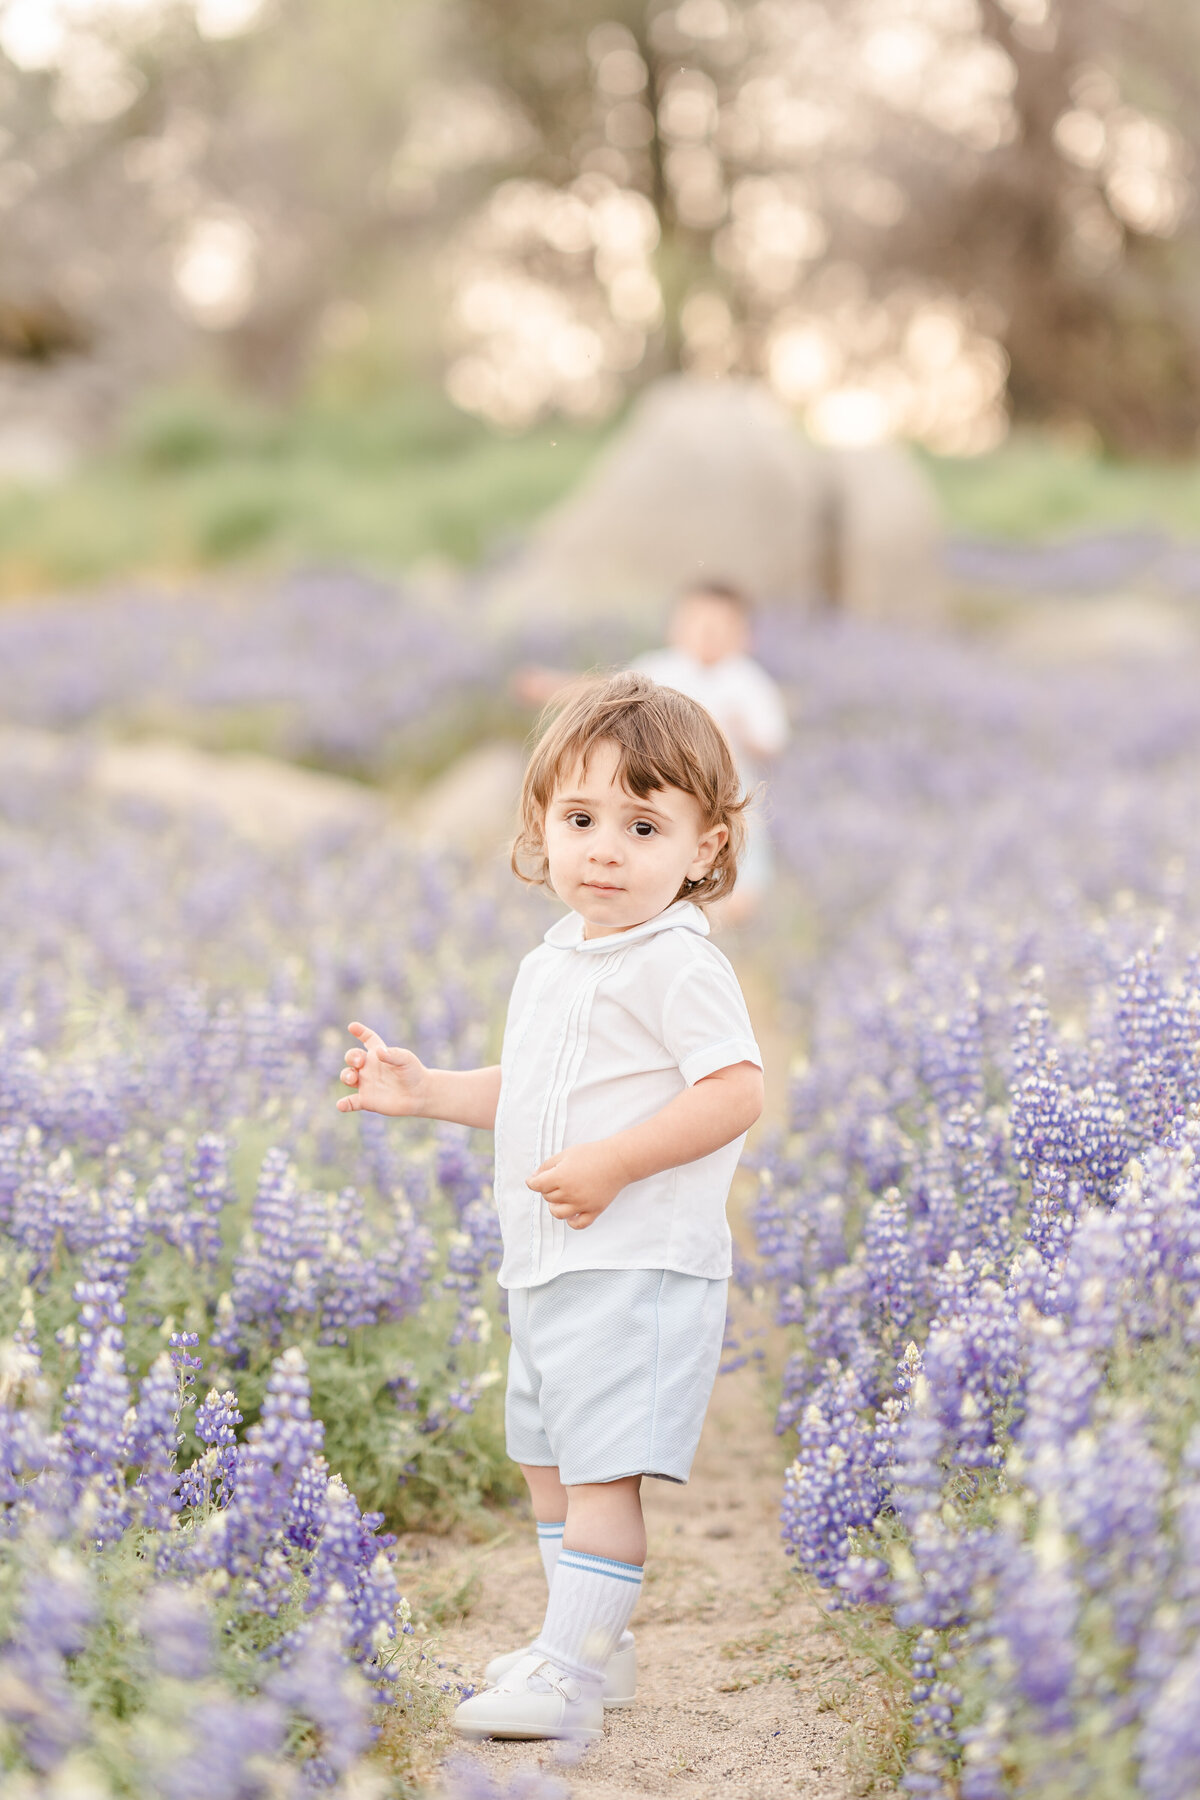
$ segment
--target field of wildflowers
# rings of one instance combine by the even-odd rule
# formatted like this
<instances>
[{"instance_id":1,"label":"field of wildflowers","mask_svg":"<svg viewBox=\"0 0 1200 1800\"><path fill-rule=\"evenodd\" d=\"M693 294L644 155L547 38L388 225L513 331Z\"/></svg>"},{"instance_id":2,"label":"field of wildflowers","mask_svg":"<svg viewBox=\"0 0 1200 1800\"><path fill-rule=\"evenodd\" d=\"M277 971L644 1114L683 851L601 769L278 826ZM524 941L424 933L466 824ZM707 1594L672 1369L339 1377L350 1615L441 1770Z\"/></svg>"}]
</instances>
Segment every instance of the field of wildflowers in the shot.
<instances>
[{"instance_id":1,"label":"field of wildflowers","mask_svg":"<svg viewBox=\"0 0 1200 1800\"><path fill-rule=\"evenodd\" d=\"M797 1563L851 1619L857 1607L893 1631L892 1652L911 1666L911 1719L896 1753L906 1791L927 1798L1079 1795L1179 1800L1200 1791L1200 1180L1200 943L1198 933L1200 722L1194 665L1017 675L968 650L841 632L778 645L796 680L802 728L777 794L777 825L799 880L808 944L789 975L808 1048L792 1084L790 1131L763 1157L756 1220L760 1267L793 1340L778 1420L797 1448L783 1500L784 1536Z\"/></svg>"},{"instance_id":2,"label":"field of wildflowers","mask_svg":"<svg viewBox=\"0 0 1200 1800\"><path fill-rule=\"evenodd\" d=\"M14 1795L399 1795L408 1779L397 1747L436 1714L443 1679L400 1599L391 1533L507 1495L497 1409L504 1334L489 1281L498 1254L486 1156L462 1132L343 1118L332 1109L346 1019L362 1016L433 1062L468 1065L494 1053L502 996L545 914L502 875L415 854L398 826L366 840L349 827L268 852L205 820L97 800L86 779L89 731L140 728L164 707L215 742L234 734L314 763L392 779L451 714L458 743L494 726L505 667L531 646L497 643L363 583L329 575L290 583L248 610L127 596L0 617L6 720L70 734L79 754L33 770L0 734L0 1502L0 1764ZM1019 672L986 647L777 613L763 621L761 653L793 694L798 732L774 786L773 818L787 875L761 928L798 1049L788 1131L760 1144L749 1284L770 1289L790 1342L779 1420L797 1451L783 1498L784 1539L799 1568L911 1667L912 1710L896 1748L910 1793L967 1800L1023 1795L1182 1800L1200 1790L1200 1176L1199 667L1184 663Z\"/></svg>"},{"instance_id":3,"label":"field of wildflowers","mask_svg":"<svg viewBox=\"0 0 1200 1800\"><path fill-rule=\"evenodd\" d=\"M0 980L4 1047L0 1062L0 1502L0 1760L13 1794L230 1795L398 1792L396 1768L363 1761L381 1725L393 1752L440 1713L445 1675L423 1652L398 1588L391 1527L449 1519L509 1491L499 1426L499 1325L490 1279L498 1248L487 1164L460 1133L343 1119L332 1107L346 1019L362 1014L438 1063L480 1060L513 967L540 917L521 896L465 883L449 865L415 859L400 833L361 843L324 833L285 853L254 848L207 819L168 819L146 805L103 808L86 783L86 759L34 775L15 743L0 752Z\"/></svg>"}]
</instances>

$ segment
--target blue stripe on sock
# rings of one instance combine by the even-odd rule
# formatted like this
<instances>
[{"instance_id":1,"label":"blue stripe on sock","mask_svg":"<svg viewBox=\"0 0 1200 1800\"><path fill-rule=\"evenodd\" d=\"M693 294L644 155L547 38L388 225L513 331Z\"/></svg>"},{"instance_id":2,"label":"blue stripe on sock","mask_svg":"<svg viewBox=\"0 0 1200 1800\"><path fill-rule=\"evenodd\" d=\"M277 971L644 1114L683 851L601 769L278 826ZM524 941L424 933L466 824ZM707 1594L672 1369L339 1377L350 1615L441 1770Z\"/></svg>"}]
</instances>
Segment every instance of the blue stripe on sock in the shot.
<instances>
[{"instance_id":1,"label":"blue stripe on sock","mask_svg":"<svg viewBox=\"0 0 1200 1800\"><path fill-rule=\"evenodd\" d=\"M643 1577L642 1569L636 1565L629 1565L622 1562L564 1548L560 1555L559 1566L575 1567L641 1586Z\"/></svg>"},{"instance_id":2,"label":"blue stripe on sock","mask_svg":"<svg viewBox=\"0 0 1200 1800\"><path fill-rule=\"evenodd\" d=\"M549 1523L537 1522L537 1535L541 1538L562 1538L565 1527L565 1522L557 1523Z\"/></svg>"}]
</instances>

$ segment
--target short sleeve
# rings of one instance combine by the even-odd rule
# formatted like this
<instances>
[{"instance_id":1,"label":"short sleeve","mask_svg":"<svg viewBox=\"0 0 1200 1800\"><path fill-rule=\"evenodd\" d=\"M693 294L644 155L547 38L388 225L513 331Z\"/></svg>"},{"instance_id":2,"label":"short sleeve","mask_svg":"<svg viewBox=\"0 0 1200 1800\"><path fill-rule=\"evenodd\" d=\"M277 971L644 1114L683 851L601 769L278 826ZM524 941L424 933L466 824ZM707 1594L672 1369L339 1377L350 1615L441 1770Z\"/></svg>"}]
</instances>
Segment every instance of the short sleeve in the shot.
<instances>
[{"instance_id":1,"label":"short sleeve","mask_svg":"<svg viewBox=\"0 0 1200 1800\"><path fill-rule=\"evenodd\" d=\"M710 951L699 954L673 978L663 1003L663 1042L689 1086L724 1068L746 1061L762 1068L762 1058L737 978L725 960Z\"/></svg>"}]
</instances>

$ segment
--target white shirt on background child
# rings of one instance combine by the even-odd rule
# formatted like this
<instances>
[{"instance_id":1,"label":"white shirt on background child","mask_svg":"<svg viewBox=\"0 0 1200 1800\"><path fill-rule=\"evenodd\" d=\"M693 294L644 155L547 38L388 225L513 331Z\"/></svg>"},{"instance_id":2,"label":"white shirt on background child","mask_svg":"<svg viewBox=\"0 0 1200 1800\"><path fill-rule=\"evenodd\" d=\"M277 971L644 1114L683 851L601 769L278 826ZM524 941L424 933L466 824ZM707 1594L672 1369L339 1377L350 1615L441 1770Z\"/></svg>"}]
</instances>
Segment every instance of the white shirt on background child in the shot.
<instances>
[{"instance_id":1,"label":"white shirt on background child","mask_svg":"<svg viewBox=\"0 0 1200 1800\"><path fill-rule=\"evenodd\" d=\"M778 685L754 659L744 654L731 655L708 665L679 647L665 647L639 656L630 666L664 686L674 688L706 708L726 735L742 776L744 790L750 790L762 777L761 757L777 755L787 744L790 731L785 703Z\"/></svg>"}]
</instances>

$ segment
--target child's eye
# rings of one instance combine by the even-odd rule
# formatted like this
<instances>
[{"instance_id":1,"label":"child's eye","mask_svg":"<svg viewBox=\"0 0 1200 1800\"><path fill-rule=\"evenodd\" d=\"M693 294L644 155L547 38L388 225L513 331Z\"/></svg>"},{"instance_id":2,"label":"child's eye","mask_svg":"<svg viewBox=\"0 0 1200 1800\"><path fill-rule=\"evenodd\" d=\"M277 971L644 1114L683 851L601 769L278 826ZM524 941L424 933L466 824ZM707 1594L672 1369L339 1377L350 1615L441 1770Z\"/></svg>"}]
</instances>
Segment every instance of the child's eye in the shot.
<instances>
[{"instance_id":1,"label":"child's eye","mask_svg":"<svg viewBox=\"0 0 1200 1800\"><path fill-rule=\"evenodd\" d=\"M655 834L656 829L650 822L642 820L635 822L632 828L635 833L640 837L645 839Z\"/></svg>"},{"instance_id":2,"label":"child's eye","mask_svg":"<svg viewBox=\"0 0 1200 1800\"><path fill-rule=\"evenodd\" d=\"M592 821L591 816L584 812L576 811L567 815L567 822L581 829L585 828L591 825Z\"/></svg>"}]
</instances>

